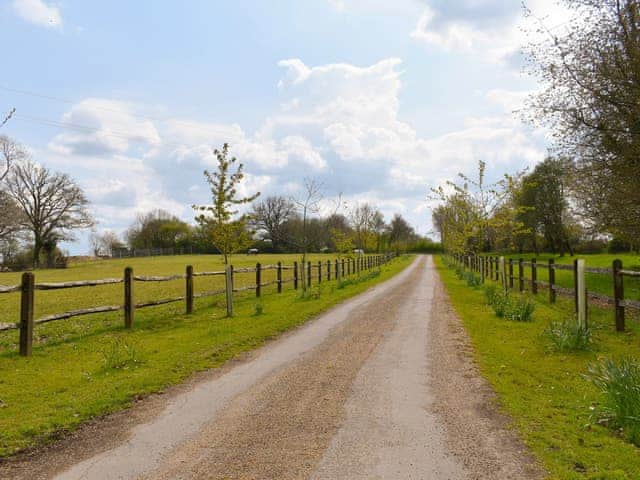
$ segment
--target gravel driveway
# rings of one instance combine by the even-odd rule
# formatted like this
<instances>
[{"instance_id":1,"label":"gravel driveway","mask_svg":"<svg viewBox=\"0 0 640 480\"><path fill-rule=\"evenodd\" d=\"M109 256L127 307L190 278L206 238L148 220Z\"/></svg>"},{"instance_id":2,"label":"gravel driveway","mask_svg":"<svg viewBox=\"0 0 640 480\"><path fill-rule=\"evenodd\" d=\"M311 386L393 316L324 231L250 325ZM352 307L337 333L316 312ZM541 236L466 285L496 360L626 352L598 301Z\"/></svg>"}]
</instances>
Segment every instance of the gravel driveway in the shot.
<instances>
[{"instance_id":1,"label":"gravel driveway","mask_svg":"<svg viewBox=\"0 0 640 480\"><path fill-rule=\"evenodd\" d=\"M0 475L7 478L105 479L417 479L540 478L542 473L508 425L509 421L496 410L491 391L474 369L465 333L454 315L429 257L421 257L399 275L348 301L243 359L162 397L143 402L130 412L103 419L35 458L21 458L0 468Z\"/></svg>"}]
</instances>

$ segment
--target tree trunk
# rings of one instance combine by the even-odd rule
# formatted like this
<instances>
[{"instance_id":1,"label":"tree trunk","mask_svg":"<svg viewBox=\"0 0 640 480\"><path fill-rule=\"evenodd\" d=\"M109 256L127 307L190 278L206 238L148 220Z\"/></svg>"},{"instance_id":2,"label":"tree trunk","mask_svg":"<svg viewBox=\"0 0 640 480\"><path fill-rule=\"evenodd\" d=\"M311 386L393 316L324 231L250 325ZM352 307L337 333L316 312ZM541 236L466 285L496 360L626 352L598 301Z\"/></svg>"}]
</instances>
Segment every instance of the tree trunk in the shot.
<instances>
[{"instance_id":1,"label":"tree trunk","mask_svg":"<svg viewBox=\"0 0 640 480\"><path fill-rule=\"evenodd\" d=\"M42 250L42 242L40 238L36 237L34 241L34 248L33 255L34 253L33 264L33 268L37 270L40 266L40 254Z\"/></svg>"}]
</instances>

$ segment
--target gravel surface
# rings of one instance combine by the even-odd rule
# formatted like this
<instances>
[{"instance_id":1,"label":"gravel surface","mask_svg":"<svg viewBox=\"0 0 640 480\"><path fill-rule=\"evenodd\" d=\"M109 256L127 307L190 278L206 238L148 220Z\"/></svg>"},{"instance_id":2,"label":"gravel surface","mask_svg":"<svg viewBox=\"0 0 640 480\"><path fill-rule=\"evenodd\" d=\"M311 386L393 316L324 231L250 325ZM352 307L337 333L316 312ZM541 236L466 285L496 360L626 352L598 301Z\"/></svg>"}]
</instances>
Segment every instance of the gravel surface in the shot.
<instances>
[{"instance_id":1,"label":"gravel surface","mask_svg":"<svg viewBox=\"0 0 640 480\"><path fill-rule=\"evenodd\" d=\"M375 479L417 479L538 478L541 473L495 406L492 392L475 371L465 333L450 308L430 258L422 257L394 278L334 308L313 321L237 361L196 379L163 395L146 400L129 411L94 422L54 447L0 464L0 478L115 479Z\"/></svg>"}]
</instances>

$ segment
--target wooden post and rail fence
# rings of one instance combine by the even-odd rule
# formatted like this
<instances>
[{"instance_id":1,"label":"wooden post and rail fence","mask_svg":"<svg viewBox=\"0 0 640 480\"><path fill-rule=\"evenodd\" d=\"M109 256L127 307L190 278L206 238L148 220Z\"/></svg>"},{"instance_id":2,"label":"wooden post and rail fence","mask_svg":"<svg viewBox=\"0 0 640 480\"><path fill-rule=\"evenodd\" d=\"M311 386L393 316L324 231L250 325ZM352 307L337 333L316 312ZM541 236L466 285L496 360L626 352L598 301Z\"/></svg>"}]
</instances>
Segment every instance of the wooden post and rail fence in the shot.
<instances>
[{"instance_id":1,"label":"wooden post and rail fence","mask_svg":"<svg viewBox=\"0 0 640 480\"><path fill-rule=\"evenodd\" d=\"M494 256L455 254L451 256L456 264L479 275L481 283L485 283L487 279L498 282L506 289L514 289L517 281L517 290L522 293L528 289L533 295L537 295L540 287L547 289L549 302L555 304L558 294L572 297L578 322L583 326L587 326L589 302L613 307L616 332L625 332L626 309L640 310L640 301L625 298L624 278L636 278L640 284L640 271L625 269L621 260L614 260L611 268L588 267L584 259L575 259L572 265L560 264L551 259L544 263L540 262L535 258L526 261L522 258L517 259ZM612 279L612 296L586 290L585 274L606 275ZM573 283L572 288L563 287L557 283L556 273L559 270L572 272ZM538 273L541 268L548 271L548 281L538 280ZM530 274L528 279L524 270L530 267ZM517 264L517 275L513 274Z\"/></svg>"},{"instance_id":2,"label":"wooden post and rail fence","mask_svg":"<svg viewBox=\"0 0 640 480\"><path fill-rule=\"evenodd\" d=\"M291 266L283 265L281 261L274 265L263 265L257 262L255 267L234 269L233 265L227 265L224 271L195 272L191 265L186 266L184 274L164 276L149 276L135 275L132 267L126 267L122 278L54 283L36 283L34 273L26 272L22 276L20 285L8 286L0 286L0 294L20 293L19 323L0 323L0 331L19 329L19 353L23 356L30 356L32 352L34 329L36 325L90 314L123 311L124 328L131 329L134 325L135 313L138 309L178 302L185 302L185 311L188 315L194 313L194 299L221 295L225 295L227 316L233 316L234 311L233 306L234 294L246 291L254 291L257 298L262 296L264 287L275 285L277 294L283 293L283 284L292 283L294 291L299 288L301 278L305 278L307 288L311 286L314 278L318 284L322 284L326 270L326 281L331 281L333 272L335 281L365 271L379 268L395 257L394 253L343 258L315 263L309 262L294 262ZM39 290L56 290L109 285L123 284L123 304L117 305L99 306L53 314L35 319L35 292ZM185 280L184 295L180 296L136 303L134 285L138 282L164 282ZM195 293L195 277L224 276L224 289ZM239 274L255 273L255 283L245 286L234 286L234 277ZM263 282L263 273L267 270L276 270L275 280ZM292 276L285 279L283 275L284 271L292 271ZM317 275L312 275L313 269L317 270Z\"/></svg>"}]
</instances>

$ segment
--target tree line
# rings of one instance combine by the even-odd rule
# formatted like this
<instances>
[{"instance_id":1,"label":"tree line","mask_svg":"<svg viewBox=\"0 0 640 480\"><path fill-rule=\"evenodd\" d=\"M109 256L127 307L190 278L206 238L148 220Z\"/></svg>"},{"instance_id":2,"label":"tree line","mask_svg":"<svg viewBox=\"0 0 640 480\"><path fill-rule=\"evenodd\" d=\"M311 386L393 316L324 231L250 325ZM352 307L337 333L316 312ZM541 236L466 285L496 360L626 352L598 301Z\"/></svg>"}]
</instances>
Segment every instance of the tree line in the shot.
<instances>
[{"instance_id":1,"label":"tree line","mask_svg":"<svg viewBox=\"0 0 640 480\"><path fill-rule=\"evenodd\" d=\"M561 28L549 29L540 19L538 30L544 34L542 39L530 43L525 49L528 56L530 72L540 80L541 90L530 96L523 112L526 119L551 131L553 142L549 157L529 172L525 171L504 175L498 182L487 184L486 165L481 161L477 174L470 178L462 175L458 182L451 182L434 190L432 197L440 202L433 212L434 223L447 249L457 252L471 252L500 250L571 253L577 250L597 251L607 247L612 250L637 250L640 246L640 66L640 0L564 0L565 6L573 12L573 20Z\"/></svg>"},{"instance_id":2,"label":"tree line","mask_svg":"<svg viewBox=\"0 0 640 480\"><path fill-rule=\"evenodd\" d=\"M324 199L321 185L310 179L305 180L303 191L298 197L272 196L261 199L259 191L244 198L238 195L237 188L244 176L243 165L229 155L229 145L213 151L217 164L215 170L203 172L211 193L211 204L193 206L195 216L193 224L186 222L170 212L157 210L139 214L122 236L108 230L100 233L94 230L95 224L86 196L78 184L66 174L54 172L34 162L23 147L6 136L0 136L0 150L3 162L0 179L0 252L4 265L16 269L66 266L66 258L59 248L59 242L73 240L78 229L92 229L90 244L94 256L111 256L124 250L168 249L222 254L226 263L231 254L255 248L262 252L301 253L303 257L310 252L335 252L339 254L352 254L354 250L370 252L421 250L432 251L438 248L433 242L416 234L415 229L398 213L387 223L380 211L369 203L356 204L350 207L339 197L332 212L323 216L319 205ZM238 208L247 204L242 214Z\"/></svg>"}]
</instances>

